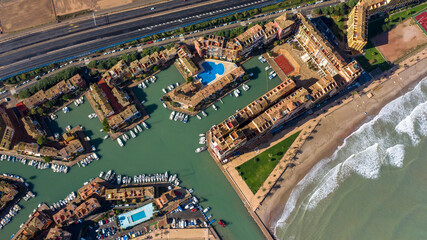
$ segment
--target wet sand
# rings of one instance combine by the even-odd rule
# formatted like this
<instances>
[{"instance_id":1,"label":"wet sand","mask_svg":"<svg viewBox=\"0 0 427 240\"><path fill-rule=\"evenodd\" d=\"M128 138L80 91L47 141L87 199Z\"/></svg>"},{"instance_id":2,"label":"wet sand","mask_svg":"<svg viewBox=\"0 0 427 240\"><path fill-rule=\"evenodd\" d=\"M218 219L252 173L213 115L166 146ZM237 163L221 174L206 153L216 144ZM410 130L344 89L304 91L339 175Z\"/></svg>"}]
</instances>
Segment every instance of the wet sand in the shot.
<instances>
[{"instance_id":1,"label":"wet sand","mask_svg":"<svg viewBox=\"0 0 427 240\"><path fill-rule=\"evenodd\" d=\"M305 142L295 162L295 167L286 170L282 175L283 180L272 194L263 201L256 212L266 226L269 226L270 231L274 233L274 229L277 222L281 217L287 201L292 190L296 185L312 168L317 163L321 160L331 156L336 149L343 143L344 139L348 136L366 121L373 118L387 103L400 96L416 85L419 81L427 75L427 57L405 70L399 69L391 76L387 76L387 72L384 76L368 86L358 89L359 94L350 97L339 105L335 102L324 108L329 110L317 117L321 118L318 126L312 135L312 139ZM370 98L365 94L372 90L373 96ZM381 82L380 87L376 87Z\"/></svg>"}]
</instances>

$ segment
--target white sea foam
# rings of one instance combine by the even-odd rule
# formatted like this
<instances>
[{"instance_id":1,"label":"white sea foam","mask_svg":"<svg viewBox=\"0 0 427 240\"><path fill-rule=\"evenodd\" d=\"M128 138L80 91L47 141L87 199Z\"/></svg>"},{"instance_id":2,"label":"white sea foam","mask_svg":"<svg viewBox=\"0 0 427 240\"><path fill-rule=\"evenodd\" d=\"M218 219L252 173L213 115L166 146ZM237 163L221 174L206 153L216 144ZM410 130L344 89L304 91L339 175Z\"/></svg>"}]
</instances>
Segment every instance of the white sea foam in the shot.
<instances>
[{"instance_id":1,"label":"white sea foam","mask_svg":"<svg viewBox=\"0 0 427 240\"><path fill-rule=\"evenodd\" d=\"M365 178L374 179L379 177L382 164L389 164L396 167L402 167L405 154L404 144L394 135L404 133L415 139L420 139L418 135L427 136L427 120L426 107L427 95L425 89L427 86L427 78L425 78L411 91L392 101L381 109L381 111L370 121L364 124L344 140L344 142L334 153L330 158L324 159L315 165L311 171L298 183L291 193L286 204L283 214L276 224L275 228L286 226L286 221L296 208L303 191L307 189L310 191L307 197L299 205L308 210L315 208L321 200L326 198L338 188L341 182L348 178L353 172ZM388 125L393 127L384 127L384 125Z\"/></svg>"},{"instance_id":2,"label":"white sea foam","mask_svg":"<svg viewBox=\"0 0 427 240\"><path fill-rule=\"evenodd\" d=\"M397 145L387 148L386 150L389 160L389 164L396 167L400 167L399 168L403 166L403 162L405 154L405 146L402 144L397 144Z\"/></svg>"},{"instance_id":3,"label":"white sea foam","mask_svg":"<svg viewBox=\"0 0 427 240\"><path fill-rule=\"evenodd\" d=\"M400 122L399 122L395 128L396 131L400 133L404 133L408 134L411 140L413 145L417 145L420 141L420 135L422 136L426 136L427 134L427 101L419 105L404 119ZM418 128L416 127L418 124Z\"/></svg>"}]
</instances>

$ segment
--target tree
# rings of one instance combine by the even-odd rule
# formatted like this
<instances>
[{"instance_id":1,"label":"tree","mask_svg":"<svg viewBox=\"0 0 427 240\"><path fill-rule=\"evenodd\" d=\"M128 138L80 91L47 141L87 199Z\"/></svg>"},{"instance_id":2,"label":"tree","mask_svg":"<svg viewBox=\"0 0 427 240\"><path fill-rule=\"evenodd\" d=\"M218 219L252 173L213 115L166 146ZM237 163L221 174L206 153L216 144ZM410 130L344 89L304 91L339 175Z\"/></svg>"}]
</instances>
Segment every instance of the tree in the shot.
<instances>
[{"instance_id":1,"label":"tree","mask_svg":"<svg viewBox=\"0 0 427 240\"><path fill-rule=\"evenodd\" d=\"M103 126L103 128L104 132L108 132L111 128L108 122L107 118L104 118L102 122Z\"/></svg>"},{"instance_id":2,"label":"tree","mask_svg":"<svg viewBox=\"0 0 427 240\"><path fill-rule=\"evenodd\" d=\"M41 116L43 116L45 113L43 108L39 107L38 107L36 111L37 111L37 115L38 114Z\"/></svg>"},{"instance_id":3,"label":"tree","mask_svg":"<svg viewBox=\"0 0 427 240\"><path fill-rule=\"evenodd\" d=\"M53 159L49 156L44 156L41 158L43 158L45 162L51 162L52 160Z\"/></svg>"},{"instance_id":4,"label":"tree","mask_svg":"<svg viewBox=\"0 0 427 240\"><path fill-rule=\"evenodd\" d=\"M96 60L92 60L87 66L89 68L96 68L97 64L97 61Z\"/></svg>"},{"instance_id":5,"label":"tree","mask_svg":"<svg viewBox=\"0 0 427 240\"><path fill-rule=\"evenodd\" d=\"M47 140L46 136L43 135L41 136L37 139L37 144L41 146L45 144Z\"/></svg>"},{"instance_id":6,"label":"tree","mask_svg":"<svg viewBox=\"0 0 427 240\"><path fill-rule=\"evenodd\" d=\"M159 71L158 70L159 68L156 64L153 68L153 72Z\"/></svg>"},{"instance_id":7,"label":"tree","mask_svg":"<svg viewBox=\"0 0 427 240\"><path fill-rule=\"evenodd\" d=\"M315 9L314 10L313 8L312 13L318 15L316 14L321 14L321 9L317 8Z\"/></svg>"},{"instance_id":8,"label":"tree","mask_svg":"<svg viewBox=\"0 0 427 240\"><path fill-rule=\"evenodd\" d=\"M193 81L193 77L189 76L188 76L186 80L187 83L191 83Z\"/></svg>"}]
</instances>

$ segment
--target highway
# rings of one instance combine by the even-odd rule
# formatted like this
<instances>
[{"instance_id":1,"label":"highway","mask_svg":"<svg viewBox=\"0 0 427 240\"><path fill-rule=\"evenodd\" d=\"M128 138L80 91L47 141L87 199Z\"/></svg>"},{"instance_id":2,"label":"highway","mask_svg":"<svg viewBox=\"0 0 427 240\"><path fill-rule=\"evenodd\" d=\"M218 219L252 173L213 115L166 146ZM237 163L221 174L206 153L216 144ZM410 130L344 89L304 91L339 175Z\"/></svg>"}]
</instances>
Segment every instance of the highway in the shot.
<instances>
[{"instance_id":1,"label":"highway","mask_svg":"<svg viewBox=\"0 0 427 240\"><path fill-rule=\"evenodd\" d=\"M22 71L67 58L82 55L95 49L104 48L124 41L149 35L155 33L214 18L246 9L257 7L276 2L276 0L260 0L256 1L246 0L231 0L208 3L201 7L197 5L207 1L193 0L187 0L187 5L185 10L151 16L140 19L132 17L137 14L137 10L121 13L127 16L121 16L110 15L106 18L98 18L96 28L92 19L73 24L78 26L71 35L68 31L70 26L32 34L32 36L15 39L1 43L0 52L0 79L16 74ZM148 6L145 11L141 10L140 14L154 14ZM161 4L163 8L155 7L160 13L169 7ZM125 23L121 23L125 18L129 18L129 16L133 16ZM166 5L170 5L176 1L166 3ZM116 24L110 22L121 22Z\"/></svg>"}]
</instances>

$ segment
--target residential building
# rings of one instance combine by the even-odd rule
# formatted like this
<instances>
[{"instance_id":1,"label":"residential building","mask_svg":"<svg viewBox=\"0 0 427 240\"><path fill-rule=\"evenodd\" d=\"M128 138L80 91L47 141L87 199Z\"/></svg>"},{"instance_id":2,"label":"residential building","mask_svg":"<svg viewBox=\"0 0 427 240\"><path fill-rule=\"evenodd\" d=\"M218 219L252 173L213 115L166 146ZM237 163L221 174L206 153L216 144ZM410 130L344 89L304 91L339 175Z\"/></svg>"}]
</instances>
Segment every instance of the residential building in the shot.
<instances>
[{"instance_id":1,"label":"residential building","mask_svg":"<svg viewBox=\"0 0 427 240\"><path fill-rule=\"evenodd\" d=\"M42 231L48 229L49 227L53 222L49 215L42 211L37 210L32 214L31 214L30 218L25 224L23 228L14 236L13 236L12 240L27 240L34 239L35 235L40 231Z\"/></svg>"},{"instance_id":2,"label":"residential building","mask_svg":"<svg viewBox=\"0 0 427 240\"><path fill-rule=\"evenodd\" d=\"M250 132L244 129L244 126L254 119L282 98L292 93L296 86L295 82L290 79L288 79L277 86L265 94L231 116L218 125L214 125L208 132L210 141L208 144L215 156L220 160L224 159L241 147L245 145L250 137Z\"/></svg>"},{"instance_id":3,"label":"residential building","mask_svg":"<svg viewBox=\"0 0 427 240\"><path fill-rule=\"evenodd\" d=\"M105 82L111 88L120 84L127 78L130 78L132 75L129 70L128 66L126 64L123 60L120 60L111 68L102 75L102 78Z\"/></svg>"},{"instance_id":4,"label":"residential building","mask_svg":"<svg viewBox=\"0 0 427 240\"><path fill-rule=\"evenodd\" d=\"M363 1L360 1L351 11L349 15L347 25L348 25L347 36L347 44L350 49L361 52L367 43L367 29L366 31L367 23L366 9L363 4L358 4Z\"/></svg>"},{"instance_id":5,"label":"residential building","mask_svg":"<svg viewBox=\"0 0 427 240\"><path fill-rule=\"evenodd\" d=\"M123 111L108 118L108 122L111 129L116 130L117 130L125 126L129 123L141 117L141 114L137 109L135 105L128 105Z\"/></svg>"},{"instance_id":6,"label":"residential building","mask_svg":"<svg viewBox=\"0 0 427 240\"><path fill-rule=\"evenodd\" d=\"M98 84L94 84L90 86L90 92L93 99L98 105L104 116L107 117L112 116L110 115L114 114L114 111L112 107L107 98L107 96L105 92L100 88Z\"/></svg>"},{"instance_id":7,"label":"residential building","mask_svg":"<svg viewBox=\"0 0 427 240\"><path fill-rule=\"evenodd\" d=\"M99 197L103 196L105 191L105 186L102 184L106 182L102 179L98 177L96 178L87 184L86 184L81 188L78 191L78 193L81 199L84 200L85 200L91 197Z\"/></svg>"},{"instance_id":8,"label":"residential building","mask_svg":"<svg viewBox=\"0 0 427 240\"><path fill-rule=\"evenodd\" d=\"M349 14L347 23L348 27L347 36L347 47L351 50L355 51L360 52L362 51L367 42L367 36L368 32L367 27L368 17L378 13L384 12L404 6L417 1L418 0L360 0L353 8Z\"/></svg>"},{"instance_id":9,"label":"residential building","mask_svg":"<svg viewBox=\"0 0 427 240\"><path fill-rule=\"evenodd\" d=\"M1 116L0 123L2 123L0 127L4 129L3 134L1 137L0 148L2 150L10 150L13 138L15 133L15 129L12 123L12 120L9 115L4 106L0 106L0 114Z\"/></svg>"},{"instance_id":10,"label":"residential building","mask_svg":"<svg viewBox=\"0 0 427 240\"><path fill-rule=\"evenodd\" d=\"M5 206L11 201L12 201L19 192L18 191L18 186L14 185L16 184L11 184L5 181L0 180L0 211L2 211Z\"/></svg>"},{"instance_id":11,"label":"residential building","mask_svg":"<svg viewBox=\"0 0 427 240\"><path fill-rule=\"evenodd\" d=\"M105 192L104 196L107 201L115 201L120 200L124 201L128 199L145 199L150 198L150 199L154 198L154 187L152 186L148 186L146 187L125 187L109 189L106 189Z\"/></svg>"},{"instance_id":12,"label":"residential building","mask_svg":"<svg viewBox=\"0 0 427 240\"><path fill-rule=\"evenodd\" d=\"M178 48L177 53L179 58L183 58L188 57L192 58L193 56L187 46L183 45L182 45Z\"/></svg>"},{"instance_id":13,"label":"residential building","mask_svg":"<svg viewBox=\"0 0 427 240\"><path fill-rule=\"evenodd\" d=\"M229 61L235 61L240 58L242 47L240 43L235 39L227 39L224 37L213 35L209 35L205 37L201 37L194 41L194 45L197 52L200 57L205 58L211 58Z\"/></svg>"},{"instance_id":14,"label":"residential building","mask_svg":"<svg viewBox=\"0 0 427 240\"><path fill-rule=\"evenodd\" d=\"M244 75L244 71L242 67L237 67L227 74L203 87L201 83L192 83L184 84L176 88L170 92L166 95L173 101L180 103L180 108L190 111L196 111L200 110L204 103L211 99L216 98L224 94L224 89L230 89L233 84Z\"/></svg>"},{"instance_id":15,"label":"residential building","mask_svg":"<svg viewBox=\"0 0 427 240\"><path fill-rule=\"evenodd\" d=\"M30 97L23 100L25 106L29 109L35 108L43 103L57 98L64 94L70 93L80 88L84 88L86 85L85 81L78 73L69 79L61 81L45 91L41 90L36 93Z\"/></svg>"},{"instance_id":16,"label":"residential building","mask_svg":"<svg viewBox=\"0 0 427 240\"><path fill-rule=\"evenodd\" d=\"M130 64L130 71L134 76L142 73L143 72L147 72L151 70L155 65L160 65L164 64L175 57L177 53L177 49L174 47L170 49L165 49L159 52L154 52L153 54L144 56L144 57L139 60L136 60Z\"/></svg>"},{"instance_id":17,"label":"residential building","mask_svg":"<svg viewBox=\"0 0 427 240\"><path fill-rule=\"evenodd\" d=\"M247 56L254 48L259 46L263 43L265 35L265 33L263 29L260 25L256 24L256 25L250 28L243 33L236 37L236 38L240 43L242 46L242 55Z\"/></svg>"},{"instance_id":18,"label":"residential building","mask_svg":"<svg viewBox=\"0 0 427 240\"><path fill-rule=\"evenodd\" d=\"M174 190L170 190L170 191L163 193L160 197L155 200L155 203L158 207L160 209L164 207L166 205L171 201L173 201L176 197L175 191Z\"/></svg>"},{"instance_id":19,"label":"residential building","mask_svg":"<svg viewBox=\"0 0 427 240\"><path fill-rule=\"evenodd\" d=\"M130 99L129 95L123 90L115 87L113 87L111 93L112 91L113 96L117 99L118 103L123 107L126 107L131 104L130 103L129 99Z\"/></svg>"},{"instance_id":20,"label":"residential building","mask_svg":"<svg viewBox=\"0 0 427 240\"><path fill-rule=\"evenodd\" d=\"M264 25L264 38L263 43L265 44L269 44L278 37L278 30L274 23L273 22L269 22Z\"/></svg>"},{"instance_id":21,"label":"residential building","mask_svg":"<svg viewBox=\"0 0 427 240\"><path fill-rule=\"evenodd\" d=\"M18 142L14 147L13 149L19 153L27 155L31 155L35 156L39 154L38 153L39 145L36 143L32 143Z\"/></svg>"},{"instance_id":22,"label":"residential building","mask_svg":"<svg viewBox=\"0 0 427 240\"><path fill-rule=\"evenodd\" d=\"M45 132L41 127L37 121L33 120L28 116L24 116L26 117L21 118L21 122L22 121L24 125L24 129L25 129L28 135L35 139L37 139L42 136L45 135Z\"/></svg>"},{"instance_id":23,"label":"residential building","mask_svg":"<svg viewBox=\"0 0 427 240\"><path fill-rule=\"evenodd\" d=\"M296 26L297 25L295 21L288 18L287 15L288 14L283 14L274 20L274 25L276 26L277 30L278 38L281 39L288 37L294 30Z\"/></svg>"},{"instance_id":24,"label":"residential building","mask_svg":"<svg viewBox=\"0 0 427 240\"><path fill-rule=\"evenodd\" d=\"M60 228L55 227L50 229L45 239L46 240L71 240L72 235L71 233L64 230Z\"/></svg>"},{"instance_id":25,"label":"residential building","mask_svg":"<svg viewBox=\"0 0 427 240\"><path fill-rule=\"evenodd\" d=\"M43 90L40 90L31 96L23 100L24 105L29 109L32 109L38 106L47 101L47 99Z\"/></svg>"},{"instance_id":26,"label":"residential building","mask_svg":"<svg viewBox=\"0 0 427 240\"><path fill-rule=\"evenodd\" d=\"M327 74L333 77L338 76L343 79L342 83L349 84L355 80L361 74L362 70L355 60L347 64L346 62L340 54L336 51L316 28L311 21L307 20L300 12L297 16L300 22L295 38L306 53L302 58L312 59L312 61L319 69L320 76L324 78Z\"/></svg>"},{"instance_id":27,"label":"residential building","mask_svg":"<svg viewBox=\"0 0 427 240\"><path fill-rule=\"evenodd\" d=\"M178 58L178 60L180 64L184 70L186 72L187 76L192 76L196 74L199 70L199 69L189 57L184 57L186 58Z\"/></svg>"},{"instance_id":28,"label":"residential building","mask_svg":"<svg viewBox=\"0 0 427 240\"><path fill-rule=\"evenodd\" d=\"M300 88L284 98L274 105L272 106L248 124L248 128L250 129L252 133L251 135L257 137L252 138L252 141L264 135L271 129L273 129L286 121L288 121L296 116L306 109L307 109L309 101L309 95L308 91L304 88Z\"/></svg>"},{"instance_id":29,"label":"residential building","mask_svg":"<svg viewBox=\"0 0 427 240\"><path fill-rule=\"evenodd\" d=\"M99 202L96 198L90 198L82 203L78 206L77 207L75 203L70 203L53 215L53 219L56 224L63 226L67 225L70 222L78 219L82 219L97 209L101 206Z\"/></svg>"},{"instance_id":30,"label":"residential building","mask_svg":"<svg viewBox=\"0 0 427 240\"><path fill-rule=\"evenodd\" d=\"M14 146L13 150L21 154L30 155L40 157L46 156L53 157L57 157L58 155L58 150L52 147L44 146L40 146L36 143L31 143L19 142Z\"/></svg>"},{"instance_id":31,"label":"residential building","mask_svg":"<svg viewBox=\"0 0 427 240\"><path fill-rule=\"evenodd\" d=\"M61 157L65 159L69 159L78 154L85 151L85 149L83 145L79 139L74 139L67 143L67 145L63 148L59 150L59 153Z\"/></svg>"}]
</instances>

